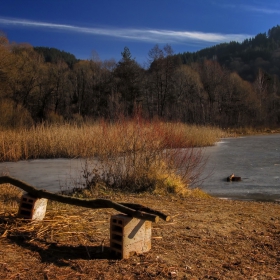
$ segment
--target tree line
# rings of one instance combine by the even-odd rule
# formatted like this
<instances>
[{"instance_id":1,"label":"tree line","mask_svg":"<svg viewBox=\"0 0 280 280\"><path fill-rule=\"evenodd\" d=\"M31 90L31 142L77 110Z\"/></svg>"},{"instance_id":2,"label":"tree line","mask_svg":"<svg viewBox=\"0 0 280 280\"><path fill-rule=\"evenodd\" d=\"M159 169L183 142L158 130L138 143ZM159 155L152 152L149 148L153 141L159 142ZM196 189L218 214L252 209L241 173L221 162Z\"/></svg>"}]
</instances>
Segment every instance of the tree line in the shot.
<instances>
[{"instance_id":1,"label":"tree line","mask_svg":"<svg viewBox=\"0 0 280 280\"><path fill-rule=\"evenodd\" d=\"M79 123L87 120L106 119L112 121L121 116L129 118L136 113L141 113L144 118L151 119L157 118L168 121L179 121L192 124L213 125L224 127L257 126L268 126L280 125L280 92L279 75L275 73L270 73L260 65L255 70L254 80L250 81L243 78L235 71L219 62L216 58L206 58L184 62L180 55L174 55L171 45L166 45L162 48L156 45L148 52L148 67L141 67L133 57L128 47L124 48L120 61L110 60L100 60L96 55L88 60L78 60L73 55L51 48L35 48L26 44L11 44L5 36L0 34L0 125L8 127L29 126L41 122L56 122L71 121Z\"/></svg>"},{"instance_id":2,"label":"tree line","mask_svg":"<svg viewBox=\"0 0 280 280\"><path fill-rule=\"evenodd\" d=\"M242 43L237 42L223 43L218 45L203 49L194 53L186 52L178 55L184 64L187 64L207 59L213 59L218 61L222 65L234 72L236 72L244 79L252 82L257 78L259 67L271 75L280 75L280 26L278 25L265 32L257 34L255 37L244 40Z\"/></svg>"}]
</instances>

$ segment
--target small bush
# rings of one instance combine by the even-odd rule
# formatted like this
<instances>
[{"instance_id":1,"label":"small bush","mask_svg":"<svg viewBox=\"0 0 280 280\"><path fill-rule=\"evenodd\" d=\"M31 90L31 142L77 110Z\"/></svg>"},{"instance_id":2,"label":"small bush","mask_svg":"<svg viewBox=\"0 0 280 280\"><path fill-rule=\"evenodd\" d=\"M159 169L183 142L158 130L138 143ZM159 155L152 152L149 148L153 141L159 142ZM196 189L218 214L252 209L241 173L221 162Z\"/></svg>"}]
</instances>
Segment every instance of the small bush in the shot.
<instances>
[{"instance_id":1,"label":"small bush","mask_svg":"<svg viewBox=\"0 0 280 280\"><path fill-rule=\"evenodd\" d=\"M90 158L86 161L83 171L83 176L85 181L84 185L88 188L92 188L97 189L99 185L104 185L108 188L118 190L133 192L144 192L184 194L190 185L194 184L205 162L200 148L189 147L180 149L187 146L187 140L184 134L177 133L176 137L172 138L171 133L163 123L146 123L142 121L136 122L120 122L114 125L113 129L106 123L103 124L102 133L104 141L100 145L96 157ZM116 141L112 141L115 137Z\"/></svg>"}]
</instances>

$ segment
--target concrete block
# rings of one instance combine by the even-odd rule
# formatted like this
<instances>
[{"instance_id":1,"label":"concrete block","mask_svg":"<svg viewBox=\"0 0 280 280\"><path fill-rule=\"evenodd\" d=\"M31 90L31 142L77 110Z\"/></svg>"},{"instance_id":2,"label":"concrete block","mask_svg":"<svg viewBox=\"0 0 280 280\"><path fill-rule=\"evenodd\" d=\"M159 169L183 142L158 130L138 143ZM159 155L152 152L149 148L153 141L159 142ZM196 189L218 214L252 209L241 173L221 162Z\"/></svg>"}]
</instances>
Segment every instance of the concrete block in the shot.
<instances>
[{"instance_id":1,"label":"concrete block","mask_svg":"<svg viewBox=\"0 0 280 280\"><path fill-rule=\"evenodd\" d=\"M18 217L27 219L36 220L43 220L45 216L46 211L47 203L48 200L44 198L35 198L28 194L24 194L21 199L20 205L18 213Z\"/></svg>"},{"instance_id":2,"label":"concrete block","mask_svg":"<svg viewBox=\"0 0 280 280\"><path fill-rule=\"evenodd\" d=\"M115 252L115 254L121 258L129 258L132 253L141 253L148 252L151 248L151 232L152 226L150 221L143 220L127 216L122 214L111 216L110 225L110 245L111 251Z\"/></svg>"}]
</instances>

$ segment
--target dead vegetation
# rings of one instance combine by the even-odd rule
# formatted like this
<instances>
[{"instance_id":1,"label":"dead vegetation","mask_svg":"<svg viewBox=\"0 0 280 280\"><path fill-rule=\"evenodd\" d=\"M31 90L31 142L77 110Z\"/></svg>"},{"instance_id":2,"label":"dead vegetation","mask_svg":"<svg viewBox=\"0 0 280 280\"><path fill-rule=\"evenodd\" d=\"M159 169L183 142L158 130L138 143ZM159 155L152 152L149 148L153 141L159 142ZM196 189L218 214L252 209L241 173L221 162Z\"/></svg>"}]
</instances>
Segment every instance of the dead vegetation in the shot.
<instances>
[{"instance_id":1,"label":"dead vegetation","mask_svg":"<svg viewBox=\"0 0 280 280\"><path fill-rule=\"evenodd\" d=\"M100 121L92 124L85 123L81 125L70 124L54 125L38 125L29 129L22 128L12 129L0 128L0 161L12 161L41 158L57 158L61 157L66 158L82 157L86 158L105 154L109 155L118 153L121 154L137 149L143 147L142 143L146 143L145 150L153 148L164 149L168 148L199 147L213 145L224 133L219 129L212 127L202 127L177 123L166 123L158 121L151 122L135 118L131 121L121 120L112 123Z\"/></svg>"},{"instance_id":2,"label":"dead vegetation","mask_svg":"<svg viewBox=\"0 0 280 280\"><path fill-rule=\"evenodd\" d=\"M153 225L152 234L152 248L148 253L132 256L126 260L118 260L109 251L109 217L117 212L110 209L91 210L80 207L76 207L49 201L46 216L43 221L28 221L16 218L18 207L11 201L4 201L0 196L0 279L139 279L272 279L279 279L280 271L280 205L273 203L230 201L221 200L213 198L200 198L193 196L182 198L175 196L164 196L143 194L138 195L115 193L110 193L103 197L109 199L120 202L140 203L171 215L172 219L168 222L161 221Z\"/></svg>"}]
</instances>

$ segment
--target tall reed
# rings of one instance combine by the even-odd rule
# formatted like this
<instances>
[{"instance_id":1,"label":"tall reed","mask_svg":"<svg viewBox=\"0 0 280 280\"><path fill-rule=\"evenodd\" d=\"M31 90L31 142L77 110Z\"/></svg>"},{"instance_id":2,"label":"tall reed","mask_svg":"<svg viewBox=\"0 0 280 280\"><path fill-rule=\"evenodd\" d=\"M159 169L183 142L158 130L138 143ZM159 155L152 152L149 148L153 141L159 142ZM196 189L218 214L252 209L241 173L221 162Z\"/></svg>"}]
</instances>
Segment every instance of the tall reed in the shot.
<instances>
[{"instance_id":1,"label":"tall reed","mask_svg":"<svg viewBox=\"0 0 280 280\"><path fill-rule=\"evenodd\" d=\"M131 150L141 149L142 142L142 138L145 137L145 145L158 145L165 148L199 147L213 145L219 138L223 136L223 132L217 128L192 126L180 123L165 123L157 121L151 122L140 120L133 120L129 121L121 120L114 123L110 123L102 121L91 124L84 124L80 126L67 124L59 125L41 125L35 126L30 129L20 128L14 130L8 129L0 128L0 161L13 161L42 158L63 158L86 157L91 157L98 154L115 152L122 153Z\"/></svg>"}]
</instances>

